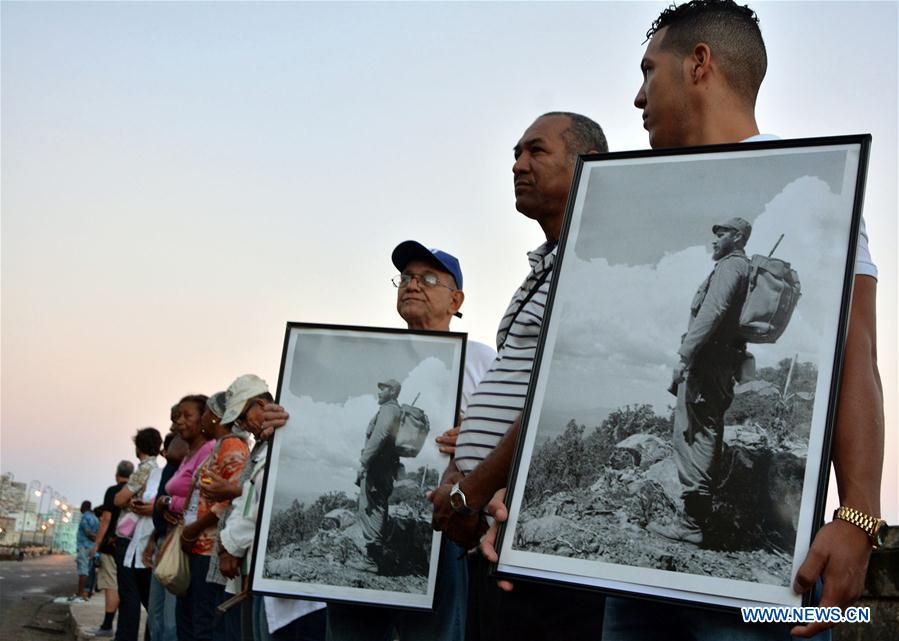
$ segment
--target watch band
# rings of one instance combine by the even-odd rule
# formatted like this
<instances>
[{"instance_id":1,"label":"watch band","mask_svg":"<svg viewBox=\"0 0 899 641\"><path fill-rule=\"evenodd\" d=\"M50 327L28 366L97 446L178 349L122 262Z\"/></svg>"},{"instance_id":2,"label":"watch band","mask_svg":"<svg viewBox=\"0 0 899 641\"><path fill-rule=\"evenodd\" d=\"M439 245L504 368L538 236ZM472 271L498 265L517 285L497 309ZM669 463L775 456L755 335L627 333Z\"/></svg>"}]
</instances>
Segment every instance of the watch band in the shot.
<instances>
[{"instance_id":1,"label":"watch band","mask_svg":"<svg viewBox=\"0 0 899 641\"><path fill-rule=\"evenodd\" d=\"M450 493L450 506L453 511L459 514L469 515L475 512L468 506L467 498L459 486L459 483L455 483L452 487Z\"/></svg>"},{"instance_id":2,"label":"watch band","mask_svg":"<svg viewBox=\"0 0 899 641\"><path fill-rule=\"evenodd\" d=\"M880 531L886 523L884 520L867 514L850 507L845 506L841 506L834 511L833 518L848 522L863 530L868 536L871 542L873 550L879 548L882 542L879 537Z\"/></svg>"}]
</instances>

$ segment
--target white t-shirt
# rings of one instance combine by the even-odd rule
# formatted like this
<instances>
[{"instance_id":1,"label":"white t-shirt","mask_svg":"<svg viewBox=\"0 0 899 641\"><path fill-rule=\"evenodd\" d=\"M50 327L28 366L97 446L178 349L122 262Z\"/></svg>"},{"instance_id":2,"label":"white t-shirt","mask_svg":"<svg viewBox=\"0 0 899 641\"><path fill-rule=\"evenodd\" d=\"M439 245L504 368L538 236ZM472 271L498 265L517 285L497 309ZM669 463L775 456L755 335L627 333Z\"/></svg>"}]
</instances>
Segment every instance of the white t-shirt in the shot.
<instances>
[{"instance_id":1,"label":"white t-shirt","mask_svg":"<svg viewBox=\"0 0 899 641\"><path fill-rule=\"evenodd\" d=\"M868 245L868 237L863 216L860 222L859 235L856 252L855 269L855 275L865 275L877 278L878 274L878 270L872 258ZM780 137L772 134L757 134L740 142L754 142L780 140Z\"/></svg>"},{"instance_id":2,"label":"white t-shirt","mask_svg":"<svg viewBox=\"0 0 899 641\"><path fill-rule=\"evenodd\" d=\"M465 358L465 368L460 408L463 416L468 405L471 396L477 385L496 358L496 350L485 344L468 340Z\"/></svg>"},{"instance_id":3,"label":"white t-shirt","mask_svg":"<svg viewBox=\"0 0 899 641\"><path fill-rule=\"evenodd\" d=\"M151 516L141 516L137 522L132 537L125 554L125 566L140 569L146 568L142 560L144 551L155 526ZM154 500L162 474L162 468L155 467L150 473L145 484L143 493L136 497L145 502L150 503Z\"/></svg>"}]
</instances>

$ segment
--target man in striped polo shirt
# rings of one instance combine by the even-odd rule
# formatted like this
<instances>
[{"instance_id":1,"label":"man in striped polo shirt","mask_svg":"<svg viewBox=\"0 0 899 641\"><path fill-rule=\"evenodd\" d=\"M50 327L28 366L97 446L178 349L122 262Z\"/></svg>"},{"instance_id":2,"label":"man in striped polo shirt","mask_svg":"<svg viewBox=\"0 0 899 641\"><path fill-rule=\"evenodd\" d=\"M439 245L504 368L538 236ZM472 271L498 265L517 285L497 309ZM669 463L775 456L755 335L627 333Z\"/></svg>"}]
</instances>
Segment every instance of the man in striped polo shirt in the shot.
<instances>
[{"instance_id":1,"label":"man in striped polo shirt","mask_svg":"<svg viewBox=\"0 0 899 641\"><path fill-rule=\"evenodd\" d=\"M434 527L468 549L475 546L487 526L482 511L495 492L504 487L518 434L518 420L524 404L551 278L554 259L577 155L608 150L601 126L581 115L554 111L537 118L516 144L513 171L517 210L540 225L547 241L528 255L531 270L514 295L497 331L497 357L473 393L461 427L455 455L443 477L440 487L429 497L434 504ZM521 584L512 592L503 592L487 574L485 561L475 555L470 574L468 628L467 639L598 639L601 631L603 599L594 593L545 585ZM596 616L583 616L592 611Z\"/></svg>"}]
</instances>

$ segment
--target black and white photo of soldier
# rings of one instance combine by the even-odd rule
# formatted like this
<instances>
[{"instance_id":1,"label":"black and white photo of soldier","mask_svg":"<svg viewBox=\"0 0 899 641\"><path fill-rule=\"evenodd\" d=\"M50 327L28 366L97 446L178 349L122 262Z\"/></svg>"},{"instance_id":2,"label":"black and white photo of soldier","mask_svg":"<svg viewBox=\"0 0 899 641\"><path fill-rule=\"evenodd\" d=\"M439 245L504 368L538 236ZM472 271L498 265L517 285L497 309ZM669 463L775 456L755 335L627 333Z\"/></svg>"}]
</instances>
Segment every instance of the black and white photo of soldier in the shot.
<instances>
[{"instance_id":1,"label":"black and white photo of soldier","mask_svg":"<svg viewBox=\"0 0 899 641\"><path fill-rule=\"evenodd\" d=\"M749 289L750 263L744 250L752 229L751 224L743 218L736 217L713 226L714 241L712 258L715 262L714 269L698 288L691 305L689 324L678 351L679 363L674 372L670 390L677 398L673 429L674 456L682 489L683 511L680 520L669 525L649 524L649 529L670 539L701 545L712 509L713 467L722 447L725 413L733 401L735 384L739 381L744 366L751 357L746 349L746 341L740 334L740 316Z\"/></svg>"},{"instance_id":2,"label":"black and white photo of soldier","mask_svg":"<svg viewBox=\"0 0 899 641\"><path fill-rule=\"evenodd\" d=\"M388 330L312 326L296 328L289 338L279 402L290 413L291 423L277 433L272 449L273 481L266 488L260 539L263 543L254 588L282 594L312 595L341 600L430 607L439 553L439 534L431 529L431 506L424 496L439 481L439 471L447 464L434 437L455 419L464 345L459 335L427 335Z\"/></svg>"},{"instance_id":3,"label":"black and white photo of soldier","mask_svg":"<svg viewBox=\"0 0 899 641\"><path fill-rule=\"evenodd\" d=\"M358 515L366 545L367 557L361 569L377 572L380 564L385 562L389 553L388 540L390 529L388 503L401 464L396 446L396 438L402 412L397 400L402 386L394 378L378 383L378 410L369 422L365 435L365 444L361 454L357 483L359 489Z\"/></svg>"},{"instance_id":4,"label":"black and white photo of soldier","mask_svg":"<svg viewBox=\"0 0 899 641\"><path fill-rule=\"evenodd\" d=\"M772 588L788 603L795 552L808 537L798 517L814 503L816 485L805 483L806 470L819 465L829 389L842 289L850 237L849 220L854 194L845 178L854 165L845 152L817 149L807 152L771 152L717 159L700 156L669 164L664 160L601 162L582 173L580 198L572 214L534 390L535 401L521 448L526 466L513 485L509 523L499 558L510 565L576 574L581 567L591 576L665 587L673 571L685 590L720 592L723 578L740 598L766 600ZM576 558L603 565L569 565Z\"/></svg>"}]
</instances>

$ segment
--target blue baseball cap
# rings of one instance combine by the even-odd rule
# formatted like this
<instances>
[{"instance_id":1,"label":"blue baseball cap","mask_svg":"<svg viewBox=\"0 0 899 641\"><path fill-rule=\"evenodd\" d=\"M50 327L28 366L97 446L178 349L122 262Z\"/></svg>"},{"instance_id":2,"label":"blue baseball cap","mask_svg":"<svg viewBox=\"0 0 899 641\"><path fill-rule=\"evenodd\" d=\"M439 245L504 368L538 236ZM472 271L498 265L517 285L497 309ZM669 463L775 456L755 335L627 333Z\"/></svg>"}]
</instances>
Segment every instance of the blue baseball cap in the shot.
<instances>
[{"instance_id":1,"label":"blue baseball cap","mask_svg":"<svg viewBox=\"0 0 899 641\"><path fill-rule=\"evenodd\" d=\"M420 260L452 275L459 290L463 290L463 281L461 269L458 259L450 254L441 250L433 248L427 248L415 241L407 240L396 246L392 253L392 261L396 268L402 272L409 263L414 260Z\"/></svg>"}]
</instances>

